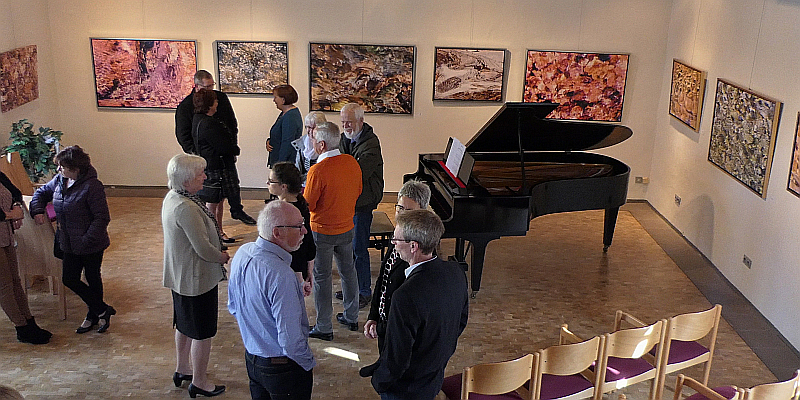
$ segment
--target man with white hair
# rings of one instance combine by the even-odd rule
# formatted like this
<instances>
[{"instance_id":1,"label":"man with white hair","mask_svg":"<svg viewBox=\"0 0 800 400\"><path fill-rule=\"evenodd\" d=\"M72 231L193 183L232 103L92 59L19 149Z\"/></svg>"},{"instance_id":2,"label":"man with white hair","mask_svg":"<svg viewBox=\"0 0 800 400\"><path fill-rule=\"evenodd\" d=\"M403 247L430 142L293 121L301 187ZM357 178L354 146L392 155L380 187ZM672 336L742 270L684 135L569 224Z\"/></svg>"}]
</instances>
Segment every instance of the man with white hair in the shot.
<instances>
[{"instance_id":1,"label":"man with white hair","mask_svg":"<svg viewBox=\"0 0 800 400\"><path fill-rule=\"evenodd\" d=\"M259 235L256 241L244 245L234 254L228 286L228 310L236 318L246 350L245 359L250 382L249 387L253 399L285 398L294 399L310 399L313 385L313 370L315 360L308 343L309 328L302 290L294 272L291 268L291 251L298 250L306 232L303 217L296 207L284 201L275 201L268 203L258 216L257 226Z\"/></svg>"},{"instance_id":2,"label":"man with white hair","mask_svg":"<svg viewBox=\"0 0 800 400\"><path fill-rule=\"evenodd\" d=\"M344 311L337 321L353 331L358 331L358 311L359 307L358 278L353 263L354 210L362 188L361 170L358 163L352 156L340 153L339 148L340 133L337 125L328 122L317 125L314 138L315 151L319 154L317 163L310 168L304 193L311 216L310 224L317 249L314 265L314 292L317 321L309 336L323 340L333 340L332 313L332 260L335 255L342 286Z\"/></svg>"},{"instance_id":3,"label":"man with white hair","mask_svg":"<svg viewBox=\"0 0 800 400\"><path fill-rule=\"evenodd\" d=\"M352 155L357 161L361 169L362 183L363 189L356 203L354 222L355 228L353 242L354 257L359 286L359 308L363 308L370 304L372 292L371 286L370 260L368 251L372 211L376 209L382 198L384 186L383 171L383 162L379 140L370 125L364 122L364 110L358 103L348 103L340 111L343 132L339 148L342 153Z\"/></svg>"}]
</instances>

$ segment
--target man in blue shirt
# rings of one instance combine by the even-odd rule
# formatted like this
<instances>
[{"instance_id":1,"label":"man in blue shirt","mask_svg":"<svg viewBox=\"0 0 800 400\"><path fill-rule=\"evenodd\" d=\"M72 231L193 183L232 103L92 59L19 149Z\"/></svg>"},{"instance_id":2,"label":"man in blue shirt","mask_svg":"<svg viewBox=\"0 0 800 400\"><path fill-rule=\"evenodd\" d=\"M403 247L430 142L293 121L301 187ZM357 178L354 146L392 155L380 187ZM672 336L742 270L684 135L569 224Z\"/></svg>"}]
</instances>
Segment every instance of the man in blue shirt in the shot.
<instances>
[{"instance_id":1,"label":"man in blue shirt","mask_svg":"<svg viewBox=\"0 0 800 400\"><path fill-rule=\"evenodd\" d=\"M312 389L315 360L308 343L309 326L302 292L299 281L291 268L291 252L298 249L306 232L303 218L296 207L284 201L272 201L259 214L257 224L259 235L256 241L243 245L233 258L228 287L228 310L237 320L246 351L245 356L252 399L286 398L291 399L310 399Z\"/></svg>"}]
</instances>

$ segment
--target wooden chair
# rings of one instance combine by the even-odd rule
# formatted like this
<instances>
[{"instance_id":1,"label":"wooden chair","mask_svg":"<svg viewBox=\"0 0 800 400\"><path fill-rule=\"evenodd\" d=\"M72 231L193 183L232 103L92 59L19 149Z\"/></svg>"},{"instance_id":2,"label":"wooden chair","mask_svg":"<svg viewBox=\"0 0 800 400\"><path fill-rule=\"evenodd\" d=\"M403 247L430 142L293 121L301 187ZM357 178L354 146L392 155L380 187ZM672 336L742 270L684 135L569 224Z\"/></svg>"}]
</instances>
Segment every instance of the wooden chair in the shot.
<instances>
[{"instance_id":1,"label":"wooden chair","mask_svg":"<svg viewBox=\"0 0 800 400\"><path fill-rule=\"evenodd\" d=\"M595 390L595 400L600 400L603 394L647 380L652 380L649 400L655 400L658 393L657 386L662 364L661 351L657 351L653 354L649 352L655 347L661 349L666 335L666 320L659 320L653 324L645 326L619 330L604 335L605 341L602 356L595 371L599 382L599 390Z\"/></svg>"},{"instance_id":2,"label":"wooden chair","mask_svg":"<svg viewBox=\"0 0 800 400\"><path fill-rule=\"evenodd\" d=\"M534 373L531 388L533 400L569 400L593 397L599 382L590 380L592 375L589 369L600 358L604 340L602 336L583 341L569 331L567 325L562 325L560 335L560 344L535 352Z\"/></svg>"},{"instance_id":3,"label":"wooden chair","mask_svg":"<svg viewBox=\"0 0 800 400\"><path fill-rule=\"evenodd\" d=\"M686 398L686 400L796 400L799 394L798 389L798 384L800 384L800 370L795 372L794 377L786 381L759 385L749 389L743 389L732 386L717 387L712 389L694 379L687 377L680 373L677 378L674 400L680 400L683 387L687 386L698 392Z\"/></svg>"},{"instance_id":4,"label":"wooden chair","mask_svg":"<svg viewBox=\"0 0 800 400\"><path fill-rule=\"evenodd\" d=\"M739 389L734 386L726 386L711 388L697 381L682 374L679 374L676 381L675 392L673 400L681 400L682 390L685 385L693 389L697 392L686 399L697 400L741 400L741 394Z\"/></svg>"},{"instance_id":5,"label":"wooden chair","mask_svg":"<svg viewBox=\"0 0 800 400\"><path fill-rule=\"evenodd\" d=\"M446 378L442 390L449 400L466 399L530 400L532 394L525 385L531 380L534 356L532 353L514 360L492 363L480 364L465 368L463 373ZM479 396L469 395L473 393Z\"/></svg>"},{"instance_id":6,"label":"wooden chair","mask_svg":"<svg viewBox=\"0 0 800 400\"><path fill-rule=\"evenodd\" d=\"M800 370L795 372L793 379L781 382L758 385L748 389L740 389L740 397L743 393L743 400L796 400L800 394L799 390L800 380Z\"/></svg>"}]
</instances>

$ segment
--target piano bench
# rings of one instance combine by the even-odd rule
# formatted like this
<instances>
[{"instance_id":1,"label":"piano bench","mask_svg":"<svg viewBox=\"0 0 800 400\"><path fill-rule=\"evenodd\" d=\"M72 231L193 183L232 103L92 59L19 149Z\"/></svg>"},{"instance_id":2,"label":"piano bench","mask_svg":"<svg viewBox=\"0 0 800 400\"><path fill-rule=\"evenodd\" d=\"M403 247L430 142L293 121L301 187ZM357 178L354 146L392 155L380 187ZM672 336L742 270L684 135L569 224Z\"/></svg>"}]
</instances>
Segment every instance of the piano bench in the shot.
<instances>
[{"instance_id":1,"label":"piano bench","mask_svg":"<svg viewBox=\"0 0 800 400\"><path fill-rule=\"evenodd\" d=\"M369 247L380 250L381 254L381 261L385 256L385 252L389 245L392 237L393 236L394 226L386 213L381 211L372 211L372 220L370 228L370 234Z\"/></svg>"}]
</instances>

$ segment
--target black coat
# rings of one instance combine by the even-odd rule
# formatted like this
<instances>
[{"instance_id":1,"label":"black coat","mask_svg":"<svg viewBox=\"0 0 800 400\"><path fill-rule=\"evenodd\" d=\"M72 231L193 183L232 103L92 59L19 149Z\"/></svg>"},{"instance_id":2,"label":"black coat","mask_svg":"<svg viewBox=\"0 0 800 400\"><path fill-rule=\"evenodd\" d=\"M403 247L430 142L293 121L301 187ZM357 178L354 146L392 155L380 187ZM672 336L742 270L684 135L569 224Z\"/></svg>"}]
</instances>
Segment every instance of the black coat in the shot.
<instances>
[{"instance_id":1,"label":"black coat","mask_svg":"<svg viewBox=\"0 0 800 400\"><path fill-rule=\"evenodd\" d=\"M194 114L192 125L192 132L195 148L195 152L206 160L207 164L207 170L212 170L231 169L235 162L235 156L240 155L240 150L236 143L235 139L225 125L219 120L205 114Z\"/></svg>"},{"instance_id":2,"label":"black coat","mask_svg":"<svg viewBox=\"0 0 800 400\"><path fill-rule=\"evenodd\" d=\"M380 364L373 374L372 385L378 393L390 393L404 399L432 399L439 393L444 377L444 370L456 347L458 338L466 326L468 317L468 287L465 273L457 263L443 261L437 258L415 268L403 284L394 292L388 318L385 348L379 359Z\"/></svg>"},{"instance_id":3,"label":"black coat","mask_svg":"<svg viewBox=\"0 0 800 400\"><path fill-rule=\"evenodd\" d=\"M194 113L193 97L194 93L194 89L179 105L176 110L175 119L175 132L177 140L186 154L197 154L192 137L192 125ZM214 115L215 118L223 122L233 137L235 144L238 132L238 124L230 101L226 94L216 90L214 90L217 96L218 106L217 111Z\"/></svg>"}]
</instances>

